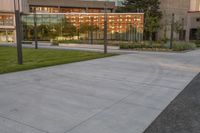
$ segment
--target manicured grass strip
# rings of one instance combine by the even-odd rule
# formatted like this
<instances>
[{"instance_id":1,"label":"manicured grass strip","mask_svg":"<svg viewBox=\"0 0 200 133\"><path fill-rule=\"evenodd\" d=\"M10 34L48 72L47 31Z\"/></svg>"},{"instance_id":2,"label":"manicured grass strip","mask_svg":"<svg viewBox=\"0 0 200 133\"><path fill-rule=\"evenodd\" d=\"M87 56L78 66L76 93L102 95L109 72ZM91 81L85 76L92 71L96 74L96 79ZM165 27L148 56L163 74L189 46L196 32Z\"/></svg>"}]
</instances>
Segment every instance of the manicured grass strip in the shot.
<instances>
[{"instance_id":1,"label":"manicured grass strip","mask_svg":"<svg viewBox=\"0 0 200 133\"><path fill-rule=\"evenodd\" d=\"M64 50L43 49L39 49L37 50L29 48L23 48L23 53L24 61L23 65L18 65L17 62L17 55L16 48L14 47L6 47L0 46L0 74L6 73L19 71L37 68L56 65L69 63L83 61L93 59L101 58L106 57L112 56L115 54L106 54L95 52L80 51Z\"/></svg>"}]
</instances>

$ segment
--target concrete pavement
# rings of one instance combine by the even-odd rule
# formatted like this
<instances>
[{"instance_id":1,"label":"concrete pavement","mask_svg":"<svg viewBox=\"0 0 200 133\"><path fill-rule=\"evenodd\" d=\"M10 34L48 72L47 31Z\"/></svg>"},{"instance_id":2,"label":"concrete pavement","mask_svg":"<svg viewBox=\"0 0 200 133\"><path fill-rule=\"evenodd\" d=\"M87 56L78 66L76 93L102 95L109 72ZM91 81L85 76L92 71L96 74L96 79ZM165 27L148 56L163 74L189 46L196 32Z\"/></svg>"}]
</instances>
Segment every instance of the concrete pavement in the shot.
<instances>
[{"instance_id":1,"label":"concrete pavement","mask_svg":"<svg viewBox=\"0 0 200 133\"><path fill-rule=\"evenodd\" d=\"M144 133L199 133L200 131L200 74L198 74L182 92L177 96L161 114L156 119L145 131Z\"/></svg>"},{"instance_id":2,"label":"concrete pavement","mask_svg":"<svg viewBox=\"0 0 200 133\"><path fill-rule=\"evenodd\" d=\"M186 86L200 70L200 50L186 53L163 53L141 52L94 60L57 66L38 69L8 74L0 75L0 129L1 133L142 133L151 123L165 108Z\"/></svg>"},{"instance_id":3,"label":"concrete pavement","mask_svg":"<svg viewBox=\"0 0 200 133\"><path fill-rule=\"evenodd\" d=\"M48 43L39 43L38 48L43 49L48 49L65 50L70 50L85 51L100 52L104 52L104 45L99 45L83 44L61 44L58 46L53 46ZM126 50L121 50L120 51L119 46L109 46L107 47L108 53L109 53L126 54L137 53L140 51ZM36 47L32 44L23 44L22 46L25 48L33 48ZM16 44L10 43L12 44L8 44L0 43L0 46L16 46Z\"/></svg>"}]
</instances>

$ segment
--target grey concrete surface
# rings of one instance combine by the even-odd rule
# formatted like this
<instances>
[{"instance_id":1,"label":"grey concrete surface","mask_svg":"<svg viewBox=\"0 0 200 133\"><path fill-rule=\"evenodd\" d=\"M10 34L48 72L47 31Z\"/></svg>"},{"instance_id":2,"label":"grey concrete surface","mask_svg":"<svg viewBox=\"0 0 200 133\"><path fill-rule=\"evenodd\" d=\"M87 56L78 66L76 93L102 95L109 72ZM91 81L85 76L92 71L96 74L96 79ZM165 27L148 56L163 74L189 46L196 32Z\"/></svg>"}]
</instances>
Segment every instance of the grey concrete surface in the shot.
<instances>
[{"instance_id":1,"label":"grey concrete surface","mask_svg":"<svg viewBox=\"0 0 200 133\"><path fill-rule=\"evenodd\" d=\"M94 60L38 69L8 74L0 75L0 132L3 133L142 133L152 122L166 107L186 86L200 70L200 50L186 53L163 53L141 52Z\"/></svg>"},{"instance_id":2,"label":"grey concrete surface","mask_svg":"<svg viewBox=\"0 0 200 133\"><path fill-rule=\"evenodd\" d=\"M104 47L103 45L99 45L83 44L65 44L58 46L53 46L48 43L42 43L40 42L38 46L38 48L43 49L48 49L65 50L69 50L84 51L101 52L103 53L104 51ZM107 51L110 53L125 54L140 53L140 51L126 50L122 50L118 48L120 47L116 46L108 46ZM33 48L35 47L34 44L23 44L22 46L25 48ZM16 44L10 43L11 44L0 43L0 46L16 46Z\"/></svg>"},{"instance_id":3,"label":"grey concrete surface","mask_svg":"<svg viewBox=\"0 0 200 133\"><path fill-rule=\"evenodd\" d=\"M145 131L144 133L200 133L200 74L198 74L184 90L173 100L170 104Z\"/></svg>"}]
</instances>

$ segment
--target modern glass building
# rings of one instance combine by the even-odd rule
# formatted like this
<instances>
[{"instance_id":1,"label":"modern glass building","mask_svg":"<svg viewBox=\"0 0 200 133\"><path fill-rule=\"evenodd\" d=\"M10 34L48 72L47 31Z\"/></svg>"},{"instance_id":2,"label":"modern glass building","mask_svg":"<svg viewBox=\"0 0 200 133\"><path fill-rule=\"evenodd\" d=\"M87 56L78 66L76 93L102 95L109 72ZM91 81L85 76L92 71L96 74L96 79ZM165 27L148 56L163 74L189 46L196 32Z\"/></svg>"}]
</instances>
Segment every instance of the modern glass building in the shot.
<instances>
[{"instance_id":1,"label":"modern glass building","mask_svg":"<svg viewBox=\"0 0 200 133\"><path fill-rule=\"evenodd\" d=\"M67 0L20 0L21 9L22 15L22 21L23 39L27 41L32 41L34 34L34 29L37 29L37 35L39 40L44 41L48 41L52 39L67 40L82 40L87 42L89 40L103 40L103 35L105 16L104 12L107 12L106 16L107 20L108 32L107 30L109 40L123 40L138 41L142 40L143 28L143 24L144 18L143 14L135 13L128 13L124 14L114 13L116 8L115 2L107 1L93 1L75 0L71 1ZM1 0L0 11L0 42L4 41L8 42L11 41L15 41L15 32L14 9L13 0ZM36 22L37 26L38 27L34 27L34 22Z\"/></svg>"},{"instance_id":2,"label":"modern glass building","mask_svg":"<svg viewBox=\"0 0 200 133\"><path fill-rule=\"evenodd\" d=\"M10 13L0 13L0 42L13 42L15 40L14 33L15 28L14 25L14 15Z\"/></svg>"},{"instance_id":3,"label":"modern glass building","mask_svg":"<svg viewBox=\"0 0 200 133\"><path fill-rule=\"evenodd\" d=\"M72 32L72 33L81 38L80 36L83 35L82 29L82 25L92 33L87 33L87 37L85 34L85 38L91 38L89 37L95 38L98 33L98 38L102 38L101 32L104 26L103 23L105 9L108 13L108 30L109 38L119 38L120 40L124 40L128 38L132 40L137 37L140 41L140 36L142 33L143 15L135 13L129 14L116 14L115 9L117 8L116 3L119 3L115 0L75 0L20 0L21 10L23 17L23 32L29 32L28 37L30 39L33 33L32 29L33 25L33 13L35 12L38 14L36 18L39 31L41 27L45 27L47 25L52 25L47 27L51 28L53 24L55 28L55 23L58 23L57 27L60 23L66 27L67 27L64 23L65 22L69 25L68 27L73 26L74 29L76 29L76 33ZM164 13L163 18L160 25L164 25L157 33L157 38L162 39L164 35L170 36L170 27L171 14L175 12L175 20L178 21L184 20L184 35L186 40L193 39L192 37L196 30L200 24L200 16L199 18L200 10L199 11L200 4L200 0L161 0L160 10ZM14 13L14 9L13 0L1 0L0 9L0 42L5 41L15 41L15 30ZM92 26L96 26L95 35L93 35L94 30L90 30ZM64 36L63 30L60 30L60 35ZM24 38L28 34L24 33ZM54 31L59 29L53 28ZM176 36L178 39L178 33ZM29 30L26 28L31 28Z\"/></svg>"},{"instance_id":4,"label":"modern glass building","mask_svg":"<svg viewBox=\"0 0 200 133\"><path fill-rule=\"evenodd\" d=\"M14 17L13 2L13 0L1 0L0 5L0 42L11 42L15 40L15 34Z\"/></svg>"},{"instance_id":5,"label":"modern glass building","mask_svg":"<svg viewBox=\"0 0 200 133\"><path fill-rule=\"evenodd\" d=\"M44 40L42 41L53 39L76 40L80 40L85 41L93 39L94 40L103 40L104 26L105 17L107 18L107 26L108 38L109 40L124 41L141 41L143 37L143 29L144 17L143 13L107 13L106 15L103 13L55 13L51 14L41 13L37 13L37 15L31 14L27 14L23 15L22 22L23 22L24 40L30 40L33 38L34 22L35 20L37 24L38 36L39 40Z\"/></svg>"}]
</instances>

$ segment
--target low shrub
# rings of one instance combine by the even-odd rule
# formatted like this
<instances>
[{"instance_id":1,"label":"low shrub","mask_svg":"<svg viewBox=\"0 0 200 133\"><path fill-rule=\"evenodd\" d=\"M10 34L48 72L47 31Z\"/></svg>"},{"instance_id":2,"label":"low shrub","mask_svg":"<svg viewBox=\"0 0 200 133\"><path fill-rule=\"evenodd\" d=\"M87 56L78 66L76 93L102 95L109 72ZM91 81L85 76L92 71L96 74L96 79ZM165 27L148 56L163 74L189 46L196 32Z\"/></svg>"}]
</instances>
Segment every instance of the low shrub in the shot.
<instances>
[{"instance_id":1,"label":"low shrub","mask_svg":"<svg viewBox=\"0 0 200 133\"><path fill-rule=\"evenodd\" d=\"M165 44L163 43L155 43L154 45L153 43L153 48L162 48L160 49L166 48Z\"/></svg>"},{"instance_id":2,"label":"low shrub","mask_svg":"<svg viewBox=\"0 0 200 133\"><path fill-rule=\"evenodd\" d=\"M80 40L59 40L59 43L67 43L65 44L75 43L79 44L83 42Z\"/></svg>"},{"instance_id":3,"label":"low shrub","mask_svg":"<svg viewBox=\"0 0 200 133\"><path fill-rule=\"evenodd\" d=\"M22 41L22 44L33 44L32 41Z\"/></svg>"},{"instance_id":4,"label":"low shrub","mask_svg":"<svg viewBox=\"0 0 200 133\"><path fill-rule=\"evenodd\" d=\"M196 40L195 43L197 47L200 47L200 40Z\"/></svg>"},{"instance_id":5,"label":"low shrub","mask_svg":"<svg viewBox=\"0 0 200 133\"><path fill-rule=\"evenodd\" d=\"M140 43L126 44L120 44L120 49L129 49L144 50L153 50L157 51L157 50L167 51L170 49L166 47L165 44L159 43L153 43L151 46L150 43L146 42L142 42L144 43ZM175 51L193 50L197 47L196 46L195 43L183 42L175 42L174 41L172 50Z\"/></svg>"},{"instance_id":6,"label":"low shrub","mask_svg":"<svg viewBox=\"0 0 200 133\"><path fill-rule=\"evenodd\" d=\"M152 45L148 42L144 42L142 43L125 44L120 44L120 49L163 49L166 47L162 44L157 43L153 43Z\"/></svg>"},{"instance_id":7,"label":"low shrub","mask_svg":"<svg viewBox=\"0 0 200 133\"><path fill-rule=\"evenodd\" d=\"M193 50L197 47L196 46L194 43L184 42L175 42L174 41L172 50L175 51L180 51L189 50Z\"/></svg>"},{"instance_id":8,"label":"low shrub","mask_svg":"<svg viewBox=\"0 0 200 133\"><path fill-rule=\"evenodd\" d=\"M129 44L120 44L120 49L129 49Z\"/></svg>"},{"instance_id":9,"label":"low shrub","mask_svg":"<svg viewBox=\"0 0 200 133\"><path fill-rule=\"evenodd\" d=\"M53 40L51 43L52 46L59 46L59 42L57 40Z\"/></svg>"}]
</instances>

